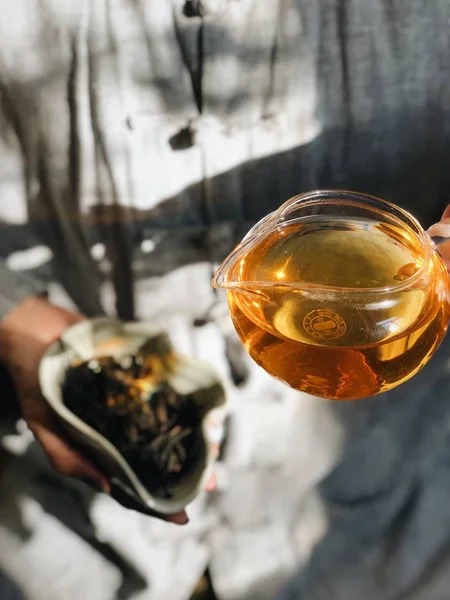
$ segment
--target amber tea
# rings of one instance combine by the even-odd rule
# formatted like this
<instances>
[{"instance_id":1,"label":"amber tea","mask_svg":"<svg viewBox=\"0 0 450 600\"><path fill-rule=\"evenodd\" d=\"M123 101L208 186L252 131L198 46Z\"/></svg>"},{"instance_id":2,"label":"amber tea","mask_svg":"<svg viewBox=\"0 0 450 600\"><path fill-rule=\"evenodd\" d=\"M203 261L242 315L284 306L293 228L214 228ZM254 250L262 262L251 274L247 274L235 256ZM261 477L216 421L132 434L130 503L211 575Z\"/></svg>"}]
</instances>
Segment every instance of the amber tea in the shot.
<instances>
[{"instance_id":1,"label":"amber tea","mask_svg":"<svg viewBox=\"0 0 450 600\"><path fill-rule=\"evenodd\" d=\"M230 312L237 332L253 359L268 372L295 388L317 396L333 399L356 399L386 391L411 377L429 360L445 334L450 316L447 272L437 253L424 251L423 238L394 217L376 220L362 211L355 211L357 215L308 214L299 218L280 219L250 238L247 249L245 241L226 274Z\"/></svg>"}]
</instances>

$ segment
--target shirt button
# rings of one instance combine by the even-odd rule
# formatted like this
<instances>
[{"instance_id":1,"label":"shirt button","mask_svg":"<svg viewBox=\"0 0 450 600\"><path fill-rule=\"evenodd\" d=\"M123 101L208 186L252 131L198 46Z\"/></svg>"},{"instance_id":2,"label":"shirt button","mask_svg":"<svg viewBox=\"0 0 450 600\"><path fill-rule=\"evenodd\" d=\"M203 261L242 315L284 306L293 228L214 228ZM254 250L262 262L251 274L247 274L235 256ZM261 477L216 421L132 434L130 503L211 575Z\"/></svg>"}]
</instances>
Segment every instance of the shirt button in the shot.
<instances>
[{"instance_id":1,"label":"shirt button","mask_svg":"<svg viewBox=\"0 0 450 600\"><path fill-rule=\"evenodd\" d=\"M227 4L229 0L186 0L183 9L183 14L188 17L196 17L215 16L225 11Z\"/></svg>"}]
</instances>

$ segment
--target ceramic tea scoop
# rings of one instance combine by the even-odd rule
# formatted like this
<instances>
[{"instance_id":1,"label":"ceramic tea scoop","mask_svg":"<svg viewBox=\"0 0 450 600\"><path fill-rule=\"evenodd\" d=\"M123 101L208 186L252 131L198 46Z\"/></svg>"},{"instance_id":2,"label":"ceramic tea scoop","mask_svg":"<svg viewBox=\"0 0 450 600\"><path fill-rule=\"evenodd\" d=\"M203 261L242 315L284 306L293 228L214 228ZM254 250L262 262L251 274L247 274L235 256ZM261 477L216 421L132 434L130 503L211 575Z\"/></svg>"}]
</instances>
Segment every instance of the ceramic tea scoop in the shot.
<instances>
[{"instance_id":1,"label":"ceramic tea scoop","mask_svg":"<svg viewBox=\"0 0 450 600\"><path fill-rule=\"evenodd\" d=\"M68 329L59 340L50 347L43 357L40 366L40 382L42 393L59 420L61 426L77 446L95 461L112 482L118 485L143 507L167 514L178 512L191 502L203 487L209 476L214 458L211 445L217 430L217 424L224 420L225 390L219 378L209 364L176 353L166 333L150 323L125 323L109 318L100 318L81 322ZM122 357L139 355L143 359L157 357L159 363L164 365L164 378L171 390L181 396L189 396L198 415L199 433L195 438L196 447L193 461L185 475L181 474L170 490L170 498L148 489L112 442L74 414L63 402L63 386L74 365L91 361L95 364L100 357L111 357L118 362Z\"/></svg>"}]
</instances>

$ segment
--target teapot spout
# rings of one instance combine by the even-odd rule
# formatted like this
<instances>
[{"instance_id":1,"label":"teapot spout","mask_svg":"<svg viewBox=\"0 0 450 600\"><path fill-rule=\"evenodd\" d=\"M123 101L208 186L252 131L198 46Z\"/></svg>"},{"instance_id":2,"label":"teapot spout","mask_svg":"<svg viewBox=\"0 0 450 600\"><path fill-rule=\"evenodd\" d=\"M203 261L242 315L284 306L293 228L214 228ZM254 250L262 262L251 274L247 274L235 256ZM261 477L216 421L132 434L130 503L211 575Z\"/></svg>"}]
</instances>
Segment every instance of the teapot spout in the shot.
<instances>
[{"instance_id":1,"label":"teapot spout","mask_svg":"<svg viewBox=\"0 0 450 600\"><path fill-rule=\"evenodd\" d=\"M223 289L252 292L255 288L255 282L245 282L245 258L249 251L271 228L276 218L276 213L274 212L269 214L260 221L249 231L241 242L228 256L221 265L211 281L212 286L217 289Z\"/></svg>"},{"instance_id":2,"label":"teapot spout","mask_svg":"<svg viewBox=\"0 0 450 600\"><path fill-rule=\"evenodd\" d=\"M239 261L232 261L232 257L229 257L221 266L215 274L211 282L212 286L217 289L223 289L234 292L242 292L248 294L257 295L261 293L257 282L249 282L241 279L239 275L242 275L242 268L240 268Z\"/></svg>"},{"instance_id":3,"label":"teapot spout","mask_svg":"<svg viewBox=\"0 0 450 600\"><path fill-rule=\"evenodd\" d=\"M244 274L244 264L247 243L241 242L224 260L212 278L211 285L217 289L237 289L243 284Z\"/></svg>"},{"instance_id":4,"label":"teapot spout","mask_svg":"<svg viewBox=\"0 0 450 600\"><path fill-rule=\"evenodd\" d=\"M225 289L230 291L255 292L255 288L259 287L257 282L253 281L249 281L246 272L246 257L248 250L248 246L244 241L226 258L212 278L211 285L217 289Z\"/></svg>"},{"instance_id":5,"label":"teapot spout","mask_svg":"<svg viewBox=\"0 0 450 600\"><path fill-rule=\"evenodd\" d=\"M224 289L230 292L237 292L245 294L248 297L259 300L266 300L268 299L265 282L249 281L240 278L239 275L242 275L242 268L240 269L239 260L232 265L228 264L228 258L215 274L211 282L212 286L216 289ZM273 287L272 283L269 287Z\"/></svg>"},{"instance_id":6,"label":"teapot spout","mask_svg":"<svg viewBox=\"0 0 450 600\"><path fill-rule=\"evenodd\" d=\"M233 256L229 256L219 268L211 280L211 285L216 289L224 289L229 290L242 291L246 289L246 283L239 279L238 273L239 269L238 261L233 260Z\"/></svg>"}]
</instances>

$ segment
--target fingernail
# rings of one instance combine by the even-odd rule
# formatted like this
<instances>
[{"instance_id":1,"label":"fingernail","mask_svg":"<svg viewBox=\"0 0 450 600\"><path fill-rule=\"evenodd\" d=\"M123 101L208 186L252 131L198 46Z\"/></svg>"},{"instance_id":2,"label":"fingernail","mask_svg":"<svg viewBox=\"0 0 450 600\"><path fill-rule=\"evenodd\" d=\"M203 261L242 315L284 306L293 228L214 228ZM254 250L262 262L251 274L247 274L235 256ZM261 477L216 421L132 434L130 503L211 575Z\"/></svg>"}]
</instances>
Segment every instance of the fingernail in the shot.
<instances>
[{"instance_id":1,"label":"fingernail","mask_svg":"<svg viewBox=\"0 0 450 600\"><path fill-rule=\"evenodd\" d=\"M173 515L171 519L173 523L180 525L186 525L189 521L189 520L186 513L185 512L174 515Z\"/></svg>"},{"instance_id":2,"label":"fingernail","mask_svg":"<svg viewBox=\"0 0 450 600\"><path fill-rule=\"evenodd\" d=\"M100 483L102 490L105 494L110 494L111 490L111 486L108 480L102 480Z\"/></svg>"}]
</instances>

